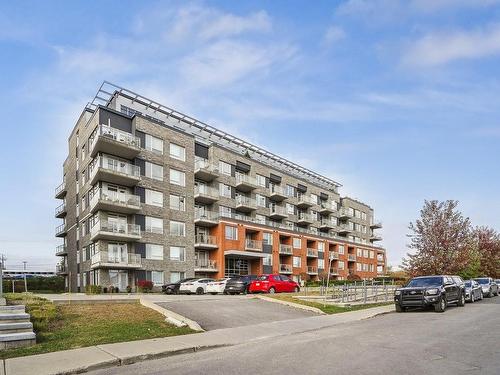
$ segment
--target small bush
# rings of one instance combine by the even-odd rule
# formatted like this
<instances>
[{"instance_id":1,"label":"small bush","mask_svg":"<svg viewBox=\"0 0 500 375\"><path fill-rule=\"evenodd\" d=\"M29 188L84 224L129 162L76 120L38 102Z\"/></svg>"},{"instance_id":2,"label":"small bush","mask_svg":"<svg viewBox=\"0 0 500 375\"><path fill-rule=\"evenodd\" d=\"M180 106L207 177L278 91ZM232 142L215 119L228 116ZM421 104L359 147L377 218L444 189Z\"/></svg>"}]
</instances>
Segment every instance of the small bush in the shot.
<instances>
[{"instance_id":1,"label":"small bush","mask_svg":"<svg viewBox=\"0 0 500 375\"><path fill-rule=\"evenodd\" d=\"M132 291L132 288L129 284L126 288L126 292L129 293L133 292Z\"/></svg>"},{"instance_id":2,"label":"small bush","mask_svg":"<svg viewBox=\"0 0 500 375\"><path fill-rule=\"evenodd\" d=\"M86 285L85 289L85 293L88 294L101 294L102 292L102 287L99 285Z\"/></svg>"},{"instance_id":3,"label":"small bush","mask_svg":"<svg viewBox=\"0 0 500 375\"><path fill-rule=\"evenodd\" d=\"M151 291L153 287L153 283L152 281L144 280L138 280L137 285L139 292L142 292L147 293Z\"/></svg>"}]
</instances>

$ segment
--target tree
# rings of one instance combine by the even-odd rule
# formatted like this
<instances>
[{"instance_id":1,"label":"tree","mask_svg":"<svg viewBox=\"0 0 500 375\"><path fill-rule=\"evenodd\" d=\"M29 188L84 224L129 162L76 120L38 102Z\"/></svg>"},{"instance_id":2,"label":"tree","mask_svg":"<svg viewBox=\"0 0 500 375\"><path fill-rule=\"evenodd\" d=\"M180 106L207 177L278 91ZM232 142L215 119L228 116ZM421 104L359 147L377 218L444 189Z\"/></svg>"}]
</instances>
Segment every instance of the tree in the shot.
<instances>
[{"instance_id":1,"label":"tree","mask_svg":"<svg viewBox=\"0 0 500 375\"><path fill-rule=\"evenodd\" d=\"M469 218L464 218L457 208L458 202L451 200L443 202L433 200L424 202L424 206L420 212L420 218L409 224L409 229L412 233L408 235L410 243L407 247L411 250L403 260L403 268L411 276L438 274L456 274L466 269L474 252L474 245L471 226Z\"/></svg>"},{"instance_id":2,"label":"tree","mask_svg":"<svg viewBox=\"0 0 500 375\"><path fill-rule=\"evenodd\" d=\"M495 278L500 278L500 234L488 227L477 227L474 232L474 237L476 242L477 252L477 260L479 264L477 276L487 276Z\"/></svg>"}]
</instances>

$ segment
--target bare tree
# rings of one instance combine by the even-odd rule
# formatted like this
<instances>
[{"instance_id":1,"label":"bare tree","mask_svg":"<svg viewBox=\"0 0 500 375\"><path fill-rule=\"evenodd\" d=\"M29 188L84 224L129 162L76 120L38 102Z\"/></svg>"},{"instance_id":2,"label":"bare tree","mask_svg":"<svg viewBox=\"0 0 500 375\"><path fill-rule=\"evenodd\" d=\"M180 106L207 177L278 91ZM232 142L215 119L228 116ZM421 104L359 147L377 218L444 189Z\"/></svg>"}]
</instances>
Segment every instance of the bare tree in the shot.
<instances>
[{"instance_id":1,"label":"bare tree","mask_svg":"<svg viewBox=\"0 0 500 375\"><path fill-rule=\"evenodd\" d=\"M465 218L457 209L458 202L451 200L443 202L433 200L424 202L424 206L420 212L420 218L414 223L410 223L409 229L412 233L408 235L410 243L407 247L411 250L403 260L403 268L410 276L434 274L457 274L466 268L474 251L472 229L469 218Z\"/></svg>"}]
</instances>

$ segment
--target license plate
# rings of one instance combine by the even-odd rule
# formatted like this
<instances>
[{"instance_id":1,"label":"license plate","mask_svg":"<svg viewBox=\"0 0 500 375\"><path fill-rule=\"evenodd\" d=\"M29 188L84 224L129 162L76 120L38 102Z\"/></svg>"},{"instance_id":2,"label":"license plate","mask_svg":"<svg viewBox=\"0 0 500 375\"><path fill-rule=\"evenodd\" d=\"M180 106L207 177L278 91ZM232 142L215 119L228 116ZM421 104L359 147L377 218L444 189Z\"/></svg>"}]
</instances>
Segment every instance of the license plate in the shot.
<instances>
[{"instance_id":1,"label":"license plate","mask_svg":"<svg viewBox=\"0 0 500 375\"><path fill-rule=\"evenodd\" d=\"M230 286L229 289L234 289L234 287Z\"/></svg>"},{"instance_id":2,"label":"license plate","mask_svg":"<svg viewBox=\"0 0 500 375\"><path fill-rule=\"evenodd\" d=\"M260 283L257 283L254 285L259 286L260 286Z\"/></svg>"}]
</instances>

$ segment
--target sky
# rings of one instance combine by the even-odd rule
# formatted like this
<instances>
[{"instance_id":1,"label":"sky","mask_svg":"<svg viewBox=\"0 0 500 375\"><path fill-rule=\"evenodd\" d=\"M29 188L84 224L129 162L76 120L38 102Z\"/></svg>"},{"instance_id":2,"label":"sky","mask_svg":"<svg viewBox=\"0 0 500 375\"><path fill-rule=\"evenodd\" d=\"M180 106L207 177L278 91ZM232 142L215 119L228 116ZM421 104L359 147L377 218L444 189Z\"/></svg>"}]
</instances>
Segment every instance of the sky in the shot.
<instances>
[{"instance_id":1,"label":"sky","mask_svg":"<svg viewBox=\"0 0 500 375\"><path fill-rule=\"evenodd\" d=\"M0 217L0 253L7 255L7 267L20 267L25 259L30 267L53 269L56 263L54 230L61 220L54 218L54 209L61 202L54 199L54 188L62 182L62 164L67 154L67 138L86 103L90 101L103 79L137 92L247 140L342 183L341 193L369 203L383 224L381 245L387 248L389 264L397 267L406 253L408 223L416 219L425 199L458 199L460 209L476 225L486 225L500 231L498 187L500 183L500 0L434 0L266 1L47 1L0 2L0 97L2 105L2 128L0 203L4 213Z\"/></svg>"}]
</instances>

